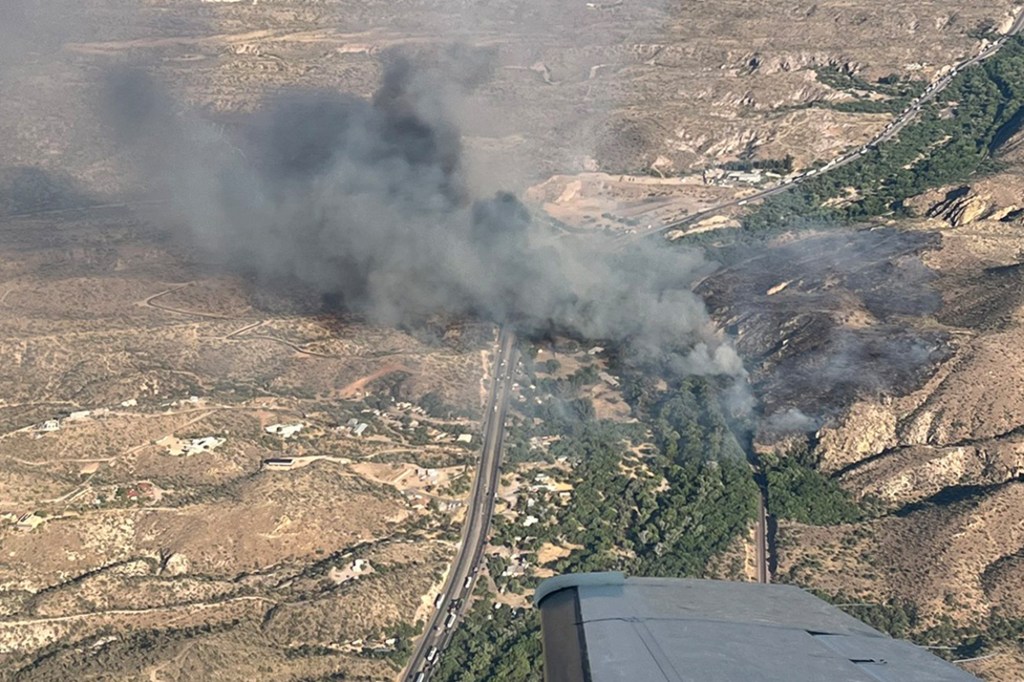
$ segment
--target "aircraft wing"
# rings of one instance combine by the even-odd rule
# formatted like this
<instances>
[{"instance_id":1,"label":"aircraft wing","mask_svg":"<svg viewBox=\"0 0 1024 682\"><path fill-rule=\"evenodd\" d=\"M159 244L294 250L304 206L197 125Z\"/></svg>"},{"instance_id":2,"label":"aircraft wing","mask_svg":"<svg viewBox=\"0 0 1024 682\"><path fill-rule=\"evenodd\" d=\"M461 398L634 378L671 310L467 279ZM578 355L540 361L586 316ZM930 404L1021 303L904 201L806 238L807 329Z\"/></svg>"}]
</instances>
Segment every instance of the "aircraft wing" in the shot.
<instances>
[{"instance_id":1,"label":"aircraft wing","mask_svg":"<svg viewBox=\"0 0 1024 682\"><path fill-rule=\"evenodd\" d=\"M755 682L959 682L978 679L910 642L893 639L795 586L688 579L626 578L622 573L592 573L560 576L544 581L536 591L535 602L541 610L546 682L669 682L686 681Z\"/></svg>"}]
</instances>

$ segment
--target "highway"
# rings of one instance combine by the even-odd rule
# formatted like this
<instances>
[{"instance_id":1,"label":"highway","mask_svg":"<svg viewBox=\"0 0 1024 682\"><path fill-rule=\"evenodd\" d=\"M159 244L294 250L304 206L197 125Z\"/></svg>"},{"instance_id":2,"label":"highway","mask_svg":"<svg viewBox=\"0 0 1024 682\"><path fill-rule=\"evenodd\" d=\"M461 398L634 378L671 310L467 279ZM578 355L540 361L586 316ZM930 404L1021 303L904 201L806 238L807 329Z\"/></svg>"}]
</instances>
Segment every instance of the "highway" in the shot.
<instances>
[{"instance_id":1,"label":"highway","mask_svg":"<svg viewBox=\"0 0 1024 682\"><path fill-rule=\"evenodd\" d=\"M504 436L512 376L516 360L515 335L510 325L504 324L499 332L497 352L492 367L492 383L483 416L483 442L479 470L474 480L458 550L447 580L431 615L426 632L418 641L403 677L410 682L423 682L428 678L455 631L455 627L466 610L483 558L483 552L492 517L500 474L500 458Z\"/></svg>"},{"instance_id":2,"label":"highway","mask_svg":"<svg viewBox=\"0 0 1024 682\"><path fill-rule=\"evenodd\" d=\"M755 549L756 579L758 583L770 583L770 575L767 526L767 511L765 502L764 491L760 489L758 511L758 516L755 527Z\"/></svg>"},{"instance_id":3,"label":"highway","mask_svg":"<svg viewBox=\"0 0 1024 682\"><path fill-rule=\"evenodd\" d=\"M859 148L849 151L818 168L809 170L783 180L778 186L720 204L678 220L663 224L619 238L618 243L629 242L684 227L716 215L729 208L741 206L785 192L817 175L831 172L852 162L880 144L892 139L916 118L924 104L932 100L947 87L961 70L980 63L996 54L1006 43L1010 37L1020 32L1024 26L1024 12L1020 12L1007 33L1001 36L976 55L952 66L942 78L930 84L924 92L909 103L905 109L876 136Z\"/></svg>"}]
</instances>

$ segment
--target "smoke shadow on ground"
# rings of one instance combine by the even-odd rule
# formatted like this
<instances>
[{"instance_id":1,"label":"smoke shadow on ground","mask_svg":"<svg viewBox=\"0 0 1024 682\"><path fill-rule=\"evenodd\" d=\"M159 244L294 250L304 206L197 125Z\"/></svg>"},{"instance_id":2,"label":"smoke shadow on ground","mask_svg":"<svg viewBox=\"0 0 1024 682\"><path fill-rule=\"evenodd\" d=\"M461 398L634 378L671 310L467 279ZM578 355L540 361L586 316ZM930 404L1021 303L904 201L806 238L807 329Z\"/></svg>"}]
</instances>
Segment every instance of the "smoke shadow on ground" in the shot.
<instances>
[{"instance_id":1,"label":"smoke shadow on ground","mask_svg":"<svg viewBox=\"0 0 1024 682\"><path fill-rule=\"evenodd\" d=\"M46 211L88 207L102 202L102 199L82 189L70 175L31 166L14 166L0 169L0 217L11 217L36 213Z\"/></svg>"}]
</instances>

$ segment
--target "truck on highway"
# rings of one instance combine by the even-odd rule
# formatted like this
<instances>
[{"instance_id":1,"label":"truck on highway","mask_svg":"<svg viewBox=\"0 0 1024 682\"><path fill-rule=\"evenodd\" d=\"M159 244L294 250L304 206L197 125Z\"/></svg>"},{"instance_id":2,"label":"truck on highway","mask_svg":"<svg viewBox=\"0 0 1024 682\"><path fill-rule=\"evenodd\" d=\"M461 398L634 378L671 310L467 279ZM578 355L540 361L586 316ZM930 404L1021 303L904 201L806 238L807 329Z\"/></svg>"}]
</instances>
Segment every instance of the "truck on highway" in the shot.
<instances>
[{"instance_id":1,"label":"truck on highway","mask_svg":"<svg viewBox=\"0 0 1024 682\"><path fill-rule=\"evenodd\" d=\"M436 597L434 604L434 608L439 609L442 605L444 601L445 595L442 593Z\"/></svg>"},{"instance_id":2,"label":"truck on highway","mask_svg":"<svg viewBox=\"0 0 1024 682\"><path fill-rule=\"evenodd\" d=\"M425 672L421 671L419 672L418 672L415 678L414 682L424 682L425 678Z\"/></svg>"},{"instance_id":3,"label":"truck on highway","mask_svg":"<svg viewBox=\"0 0 1024 682\"><path fill-rule=\"evenodd\" d=\"M738 201L737 204L739 206L743 206L747 204L748 202L747 198L742 200Z\"/></svg>"},{"instance_id":4,"label":"truck on highway","mask_svg":"<svg viewBox=\"0 0 1024 682\"><path fill-rule=\"evenodd\" d=\"M466 577L463 588L463 591L468 590L472 582L473 578L472 574Z\"/></svg>"},{"instance_id":5,"label":"truck on highway","mask_svg":"<svg viewBox=\"0 0 1024 682\"><path fill-rule=\"evenodd\" d=\"M447 617L444 625L445 629L450 629L454 625L457 615L455 612L450 612Z\"/></svg>"},{"instance_id":6,"label":"truck on highway","mask_svg":"<svg viewBox=\"0 0 1024 682\"><path fill-rule=\"evenodd\" d=\"M438 653L438 649L436 646L432 646L428 651L426 658L427 664L433 664L437 657Z\"/></svg>"}]
</instances>

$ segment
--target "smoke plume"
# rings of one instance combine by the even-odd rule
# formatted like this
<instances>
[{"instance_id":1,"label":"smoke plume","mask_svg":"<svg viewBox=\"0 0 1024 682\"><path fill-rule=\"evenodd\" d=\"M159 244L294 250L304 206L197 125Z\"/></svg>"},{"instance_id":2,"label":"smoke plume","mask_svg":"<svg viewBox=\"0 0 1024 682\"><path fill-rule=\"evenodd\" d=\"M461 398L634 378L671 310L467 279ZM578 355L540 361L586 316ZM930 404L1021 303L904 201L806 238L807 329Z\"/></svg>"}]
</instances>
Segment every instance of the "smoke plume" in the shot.
<instances>
[{"instance_id":1,"label":"smoke plume","mask_svg":"<svg viewBox=\"0 0 1024 682\"><path fill-rule=\"evenodd\" d=\"M668 350L678 371L694 374L745 376L741 360L716 332L692 284L713 269L699 251L669 250L641 244L618 250L606 239L569 237L535 219L513 195L504 192L488 198L470 197L459 133L448 111L453 94L487 76L487 63L459 50L439 67L416 68L408 58L390 57L376 94L369 101L338 92L300 91L280 93L230 134L192 113L177 110L172 96L139 72L120 72L110 77L106 100L109 123L146 173L148 183L170 207L174 218L186 224L196 244L235 267L268 279L296 279L383 324L409 323L438 312L481 316L531 331L556 331L625 344L639 358L663 357Z\"/></svg>"}]
</instances>

